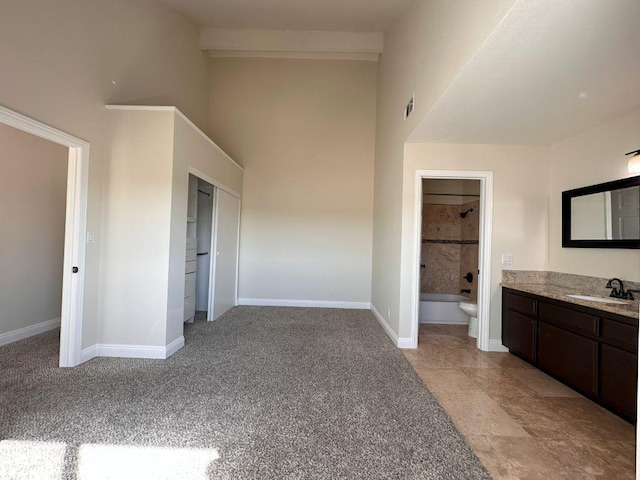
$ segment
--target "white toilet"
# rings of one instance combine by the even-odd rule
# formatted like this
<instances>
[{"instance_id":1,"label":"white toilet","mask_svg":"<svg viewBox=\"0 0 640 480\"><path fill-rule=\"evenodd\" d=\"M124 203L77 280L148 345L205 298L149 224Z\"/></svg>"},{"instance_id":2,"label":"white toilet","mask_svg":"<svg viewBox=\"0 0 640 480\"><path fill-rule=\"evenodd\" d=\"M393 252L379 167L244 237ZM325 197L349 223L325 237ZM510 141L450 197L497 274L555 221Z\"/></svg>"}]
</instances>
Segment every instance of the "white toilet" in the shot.
<instances>
[{"instance_id":1,"label":"white toilet","mask_svg":"<svg viewBox=\"0 0 640 480\"><path fill-rule=\"evenodd\" d=\"M467 314L470 318L468 332L469 337L477 338L477 327L478 323L477 316L477 303L470 301L463 300L458 303L459 308Z\"/></svg>"}]
</instances>

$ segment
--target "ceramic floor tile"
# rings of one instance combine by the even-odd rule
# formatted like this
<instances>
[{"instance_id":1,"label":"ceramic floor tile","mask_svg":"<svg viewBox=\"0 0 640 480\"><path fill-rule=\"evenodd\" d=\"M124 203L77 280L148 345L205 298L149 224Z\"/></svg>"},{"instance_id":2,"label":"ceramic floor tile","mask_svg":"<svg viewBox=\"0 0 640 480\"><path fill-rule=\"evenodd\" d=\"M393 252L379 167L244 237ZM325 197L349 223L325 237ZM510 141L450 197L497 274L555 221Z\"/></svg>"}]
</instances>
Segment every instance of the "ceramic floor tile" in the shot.
<instances>
[{"instance_id":1,"label":"ceramic floor tile","mask_svg":"<svg viewBox=\"0 0 640 480\"><path fill-rule=\"evenodd\" d=\"M582 396L568 387L537 369L517 369L508 369L511 375L527 385L531 389L535 391L538 395L548 397L562 397L577 398Z\"/></svg>"},{"instance_id":2,"label":"ceramic floor tile","mask_svg":"<svg viewBox=\"0 0 640 480\"><path fill-rule=\"evenodd\" d=\"M563 469L569 473L571 478L581 478L585 475L591 475L595 478L624 480L622 479L634 480L634 453L628 449L620 449L609 442L603 442L583 441L571 439L549 440L544 442L545 447L551 456L555 456L563 465Z\"/></svg>"},{"instance_id":3,"label":"ceramic floor tile","mask_svg":"<svg viewBox=\"0 0 640 480\"><path fill-rule=\"evenodd\" d=\"M634 426L608 411L586 398L582 397L578 398L552 398L548 400L553 406L558 415L564 415L573 419L578 429L594 440L617 440L633 442L635 438L635 430Z\"/></svg>"},{"instance_id":4,"label":"ceramic floor tile","mask_svg":"<svg viewBox=\"0 0 640 480\"><path fill-rule=\"evenodd\" d=\"M528 437L529 435L518 423L495 402L483 392L469 394L449 393L435 395L437 399L463 434L475 435L516 436Z\"/></svg>"},{"instance_id":5,"label":"ceramic floor tile","mask_svg":"<svg viewBox=\"0 0 640 480\"><path fill-rule=\"evenodd\" d=\"M500 368L488 368L460 367L460 370L465 374L484 392L490 396L497 395L504 397L537 397L536 392L528 388L526 384L516 379Z\"/></svg>"},{"instance_id":6,"label":"ceramic floor tile","mask_svg":"<svg viewBox=\"0 0 640 480\"><path fill-rule=\"evenodd\" d=\"M419 349L405 354L419 374L468 441L495 480L562 479L625 480L634 478L635 454L635 431L633 426L513 355L499 352L482 352L476 349L475 340L467 336L465 327L446 325L420 325Z\"/></svg>"},{"instance_id":7,"label":"ceramic floor tile","mask_svg":"<svg viewBox=\"0 0 640 480\"><path fill-rule=\"evenodd\" d=\"M472 381L467 375L457 368L441 368L425 367L427 368L417 369L416 371L430 391L436 395L451 393L479 393L481 391Z\"/></svg>"},{"instance_id":8,"label":"ceramic floor tile","mask_svg":"<svg viewBox=\"0 0 640 480\"><path fill-rule=\"evenodd\" d=\"M502 368L513 368L532 369L536 369L532 365L510 353L496 352L486 352L486 354L490 360L494 362L498 366Z\"/></svg>"},{"instance_id":9,"label":"ceramic floor tile","mask_svg":"<svg viewBox=\"0 0 640 480\"><path fill-rule=\"evenodd\" d=\"M475 453L491 474L494 480L525 480L586 479L596 479L593 475L586 474L576 477L573 471L555 457L549 454L548 450L541 439L521 437L503 437L480 435L472 435L467 438Z\"/></svg>"}]
</instances>

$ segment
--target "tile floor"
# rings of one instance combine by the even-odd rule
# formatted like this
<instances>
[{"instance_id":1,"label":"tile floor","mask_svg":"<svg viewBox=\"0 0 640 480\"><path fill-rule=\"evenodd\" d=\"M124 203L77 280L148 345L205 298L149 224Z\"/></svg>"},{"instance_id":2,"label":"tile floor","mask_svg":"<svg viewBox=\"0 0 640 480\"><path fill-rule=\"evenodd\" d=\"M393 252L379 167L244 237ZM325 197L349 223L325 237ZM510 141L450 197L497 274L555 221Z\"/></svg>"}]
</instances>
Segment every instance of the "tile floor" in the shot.
<instances>
[{"instance_id":1,"label":"tile floor","mask_svg":"<svg viewBox=\"0 0 640 480\"><path fill-rule=\"evenodd\" d=\"M470 444L477 455L495 479L635 479L635 431L633 426L509 353L483 352L476 349L474 339L468 337L464 326L437 325L420 325L418 350L403 350L404 354Z\"/></svg>"}]
</instances>

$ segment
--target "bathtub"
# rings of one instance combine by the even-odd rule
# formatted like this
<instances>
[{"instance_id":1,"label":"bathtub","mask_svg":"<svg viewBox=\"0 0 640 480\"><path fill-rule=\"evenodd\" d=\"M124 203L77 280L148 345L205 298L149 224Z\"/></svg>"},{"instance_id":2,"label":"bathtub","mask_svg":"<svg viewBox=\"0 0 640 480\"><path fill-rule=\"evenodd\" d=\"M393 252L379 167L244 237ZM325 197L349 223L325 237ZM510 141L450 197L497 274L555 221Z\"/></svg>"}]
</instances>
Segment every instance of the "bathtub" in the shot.
<instances>
[{"instance_id":1,"label":"bathtub","mask_svg":"<svg viewBox=\"0 0 640 480\"><path fill-rule=\"evenodd\" d=\"M451 324L469 324L469 316L462 311L458 306L458 302L462 300L468 300L468 298L460 295L448 294L420 293L419 318L419 323L426 323Z\"/></svg>"}]
</instances>

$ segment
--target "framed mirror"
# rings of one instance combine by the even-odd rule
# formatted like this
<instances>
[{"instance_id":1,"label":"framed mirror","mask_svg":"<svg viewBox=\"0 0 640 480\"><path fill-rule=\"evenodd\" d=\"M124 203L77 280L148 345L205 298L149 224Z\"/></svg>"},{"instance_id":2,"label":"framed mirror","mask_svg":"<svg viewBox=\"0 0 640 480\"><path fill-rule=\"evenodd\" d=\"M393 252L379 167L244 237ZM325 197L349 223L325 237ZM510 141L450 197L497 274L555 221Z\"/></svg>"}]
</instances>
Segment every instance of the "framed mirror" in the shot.
<instances>
[{"instance_id":1,"label":"framed mirror","mask_svg":"<svg viewBox=\"0 0 640 480\"><path fill-rule=\"evenodd\" d=\"M562 192L562 247L590 248L617 248L640 249L640 176L623 179Z\"/></svg>"}]
</instances>

